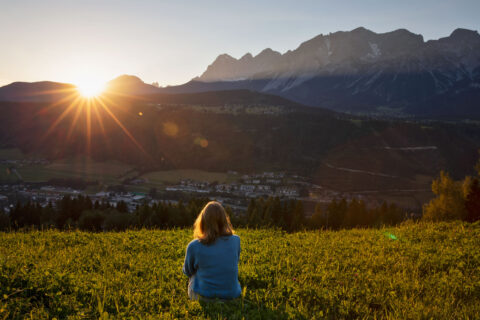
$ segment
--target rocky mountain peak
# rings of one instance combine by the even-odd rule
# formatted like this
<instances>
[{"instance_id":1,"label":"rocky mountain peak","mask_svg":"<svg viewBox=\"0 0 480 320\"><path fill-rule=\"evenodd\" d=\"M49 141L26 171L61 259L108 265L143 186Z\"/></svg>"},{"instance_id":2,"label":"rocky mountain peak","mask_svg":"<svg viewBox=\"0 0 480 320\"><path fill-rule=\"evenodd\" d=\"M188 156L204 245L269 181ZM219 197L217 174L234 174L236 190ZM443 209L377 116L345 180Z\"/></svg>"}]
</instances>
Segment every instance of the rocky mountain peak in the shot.
<instances>
[{"instance_id":1,"label":"rocky mountain peak","mask_svg":"<svg viewBox=\"0 0 480 320\"><path fill-rule=\"evenodd\" d=\"M463 40L480 39L480 35L479 35L478 31L461 28L457 28L451 33L450 38L454 39Z\"/></svg>"},{"instance_id":2,"label":"rocky mountain peak","mask_svg":"<svg viewBox=\"0 0 480 320\"><path fill-rule=\"evenodd\" d=\"M267 48L263 50L260 53L255 56L255 58L260 58L271 57L273 58L281 56L281 53L278 52L271 49L271 48Z\"/></svg>"},{"instance_id":3,"label":"rocky mountain peak","mask_svg":"<svg viewBox=\"0 0 480 320\"><path fill-rule=\"evenodd\" d=\"M227 54L222 54L218 56L214 62L215 63L216 63L223 62L221 63L235 61L237 60L231 56Z\"/></svg>"},{"instance_id":4,"label":"rocky mountain peak","mask_svg":"<svg viewBox=\"0 0 480 320\"><path fill-rule=\"evenodd\" d=\"M253 59L253 57L251 53L247 53L239 59L242 61L248 61L252 59Z\"/></svg>"},{"instance_id":5,"label":"rocky mountain peak","mask_svg":"<svg viewBox=\"0 0 480 320\"><path fill-rule=\"evenodd\" d=\"M230 59L228 63L219 63L220 56L196 81L201 90L220 88L243 88L276 94L308 105L329 107L338 110L374 110L381 105L417 113L418 106L428 113L442 105L449 112L454 112L449 109L453 106L465 114L469 114L473 109L478 115L478 98L480 94L480 36L476 30L456 29L449 36L435 40L424 41L423 35L413 33L406 29L399 29L383 33L376 33L363 27L349 31L339 31L325 35L321 34L300 44L297 48L281 54L270 49L265 49L256 56L252 57L248 54L239 59Z\"/></svg>"},{"instance_id":6,"label":"rocky mountain peak","mask_svg":"<svg viewBox=\"0 0 480 320\"><path fill-rule=\"evenodd\" d=\"M405 29L400 29L385 33L378 34L363 27L360 27L350 31L340 31L326 35L321 34L300 44L297 49L281 54L269 48L262 51L254 58L249 52L238 60L226 54L219 55L216 59L197 80L206 82L252 78L258 78L260 74L275 74L279 75L283 74L287 77L293 75L322 73L322 69L336 65L340 66L342 70L348 69L353 65L359 63L373 63L377 61L415 53L425 44L422 36L411 32ZM463 30L456 33L463 33Z\"/></svg>"}]
</instances>

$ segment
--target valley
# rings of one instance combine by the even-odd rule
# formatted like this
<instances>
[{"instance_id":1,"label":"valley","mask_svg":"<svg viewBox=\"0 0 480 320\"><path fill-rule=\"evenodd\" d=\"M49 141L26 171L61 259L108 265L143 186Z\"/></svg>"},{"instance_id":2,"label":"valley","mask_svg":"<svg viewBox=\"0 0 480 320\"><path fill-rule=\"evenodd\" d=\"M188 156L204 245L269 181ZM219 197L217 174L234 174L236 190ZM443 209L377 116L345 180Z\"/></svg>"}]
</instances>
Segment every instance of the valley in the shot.
<instances>
[{"instance_id":1,"label":"valley","mask_svg":"<svg viewBox=\"0 0 480 320\"><path fill-rule=\"evenodd\" d=\"M373 206L386 201L395 203L408 210L419 212L423 203L431 198L430 183L442 169L459 176L468 174L477 160L477 151L480 147L480 128L476 123L429 121L382 120L332 113L306 107L263 101L260 107L254 102L231 106L231 97L224 93L221 102L207 96L201 104L190 96L174 98L184 100L182 104L167 104L157 97L145 102L140 99L116 98L110 110L122 127L100 106L95 112L103 114L102 129L96 117L92 118L91 137L87 138L83 115L67 115L51 130L51 126L67 108L67 104L50 109L33 119L30 115L44 109L45 103L3 103L3 109L11 116L4 118L1 134L3 145L18 147L2 151L3 171L14 168L10 175L1 174L2 183L26 182L47 184L52 180L81 180L86 194L108 191L148 193L153 189L164 195L167 189L194 195L195 191L173 187L186 180L199 184L243 182L227 173L234 171L240 175L255 175L265 172L283 172L290 176L298 175L304 177L308 183L303 195L297 194L293 196L310 202L327 202L337 197L362 197ZM274 196L277 185L269 185L267 189L251 194L257 196ZM215 188L209 187L205 194L215 195ZM23 159L19 163L12 165L16 157ZM271 114L269 110L283 110Z\"/></svg>"}]
</instances>

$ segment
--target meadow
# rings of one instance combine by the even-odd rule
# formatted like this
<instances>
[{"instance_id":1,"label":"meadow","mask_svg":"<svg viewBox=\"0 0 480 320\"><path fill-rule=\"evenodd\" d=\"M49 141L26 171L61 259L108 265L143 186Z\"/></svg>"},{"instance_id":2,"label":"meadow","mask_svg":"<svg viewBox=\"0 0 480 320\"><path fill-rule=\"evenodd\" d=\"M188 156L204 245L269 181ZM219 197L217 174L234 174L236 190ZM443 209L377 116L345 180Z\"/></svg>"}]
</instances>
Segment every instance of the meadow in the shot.
<instances>
[{"instance_id":1,"label":"meadow","mask_svg":"<svg viewBox=\"0 0 480 320\"><path fill-rule=\"evenodd\" d=\"M118 185L123 183L124 179L137 177L145 179L145 183L134 185L129 185L125 188L130 191L147 192L152 188L160 188L166 185L180 183L181 180L190 179L197 181L205 181L212 182L216 181L220 183L231 182L237 180L237 176L221 172L212 172L201 170L179 169L175 170L153 171L140 175L138 171L133 166L116 161L96 161L86 157L78 156L59 160L46 164L0 164L0 183L17 182L19 181L18 177L8 169L12 166L16 168L23 181L36 183L41 182L47 182L52 179L82 179L88 181L99 181L99 186L89 187L89 191L94 192L100 191L104 185ZM12 148L0 148L0 160L20 160L41 158L41 156L35 155L27 155L21 152L21 150Z\"/></svg>"},{"instance_id":2,"label":"meadow","mask_svg":"<svg viewBox=\"0 0 480 320\"><path fill-rule=\"evenodd\" d=\"M16 168L18 173L25 182L46 182L52 179L83 179L89 181L96 181L107 184L119 184L125 177L137 174L132 166L116 161L109 161L99 162L83 156L77 156L54 161L46 164L37 164L33 162L10 164L0 164L0 182L18 182L17 176L6 169L13 167ZM30 160L32 161L44 158L41 155L33 154L28 155L21 152L21 150L13 148L0 148L0 160L14 160L18 161L25 160Z\"/></svg>"},{"instance_id":3,"label":"meadow","mask_svg":"<svg viewBox=\"0 0 480 320\"><path fill-rule=\"evenodd\" d=\"M420 319L479 319L480 308L480 225L461 222L439 223L419 223L407 222L397 227L378 229L358 229L334 231L309 231L289 234L279 230L237 230L243 244L238 276L244 292L239 300L226 303L209 303L189 301L187 297L187 278L181 272L186 246L191 239L191 229L163 230L143 230L112 233L92 233L76 231L37 231L0 233L0 319L66 318L73 319L96 318L155 318L266 319L347 319L353 318Z\"/></svg>"},{"instance_id":4,"label":"meadow","mask_svg":"<svg viewBox=\"0 0 480 320\"><path fill-rule=\"evenodd\" d=\"M111 184L116 184L121 183L122 179L132 170L132 167L115 161L105 162L99 162L83 159L69 159L65 160L57 161L47 165L30 165L19 168L18 171L26 182L45 182L51 179L73 179L71 178L83 179L87 181L99 181L100 183Z\"/></svg>"}]
</instances>

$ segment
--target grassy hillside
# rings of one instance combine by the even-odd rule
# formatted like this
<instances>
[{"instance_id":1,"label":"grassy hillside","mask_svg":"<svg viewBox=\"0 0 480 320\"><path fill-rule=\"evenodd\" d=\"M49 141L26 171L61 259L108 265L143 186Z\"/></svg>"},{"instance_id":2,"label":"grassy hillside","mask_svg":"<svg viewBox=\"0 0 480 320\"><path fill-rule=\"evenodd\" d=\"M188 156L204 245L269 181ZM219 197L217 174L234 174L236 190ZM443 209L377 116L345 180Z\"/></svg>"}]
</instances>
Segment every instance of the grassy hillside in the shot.
<instances>
[{"instance_id":1,"label":"grassy hillside","mask_svg":"<svg viewBox=\"0 0 480 320\"><path fill-rule=\"evenodd\" d=\"M132 231L121 233L58 232L0 233L0 318L88 318L101 317L123 318L127 316L146 318L225 318L231 319L280 318L433 318L437 319L476 318L480 313L480 223L405 224L394 229L285 233L274 230L237 230L242 240L242 250L238 276L244 292L241 300L230 303L204 304L189 301L186 294L187 280L181 271L186 244L191 240L191 230L155 231Z\"/></svg>"}]
</instances>

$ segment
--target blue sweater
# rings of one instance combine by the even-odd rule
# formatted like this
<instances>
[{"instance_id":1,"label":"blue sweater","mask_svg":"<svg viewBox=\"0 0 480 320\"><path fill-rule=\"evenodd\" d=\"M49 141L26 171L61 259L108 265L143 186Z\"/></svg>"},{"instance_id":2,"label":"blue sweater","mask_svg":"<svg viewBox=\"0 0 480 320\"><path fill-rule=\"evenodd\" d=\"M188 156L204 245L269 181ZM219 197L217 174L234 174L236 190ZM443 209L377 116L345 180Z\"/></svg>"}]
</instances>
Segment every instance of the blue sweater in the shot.
<instances>
[{"instance_id":1,"label":"blue sweater","mask_svg":"<svg viewBox=\"0 0 480 320\"><path fill-rule=\"evenodd\" d=\"M240 238L236 235L219 237L214 243L208 245L204 245L197 239L190 242L187 247L185 261L183 267L183 273L189 277L195 276L193 280L192 288L194 292L204 297L229 299L239 297L241 293L241 288L238 279L238 264L240 253Z\"/></svg>"}]
</instances>

